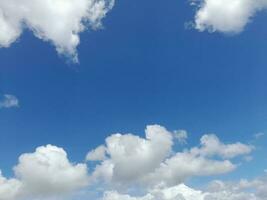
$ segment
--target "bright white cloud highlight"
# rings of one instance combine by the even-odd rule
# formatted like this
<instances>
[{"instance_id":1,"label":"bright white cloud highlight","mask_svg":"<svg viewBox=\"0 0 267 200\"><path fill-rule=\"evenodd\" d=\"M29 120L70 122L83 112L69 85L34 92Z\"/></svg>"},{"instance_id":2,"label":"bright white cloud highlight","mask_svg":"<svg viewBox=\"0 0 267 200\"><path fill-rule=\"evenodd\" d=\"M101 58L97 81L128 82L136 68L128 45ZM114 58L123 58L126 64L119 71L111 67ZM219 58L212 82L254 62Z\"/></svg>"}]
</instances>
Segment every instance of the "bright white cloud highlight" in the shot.
<instances>
[{"instance_id":1,"label":"bright white cloud highlight","mask_svg":"<svg viewBox=\"0 0 267 200\"><path fill-rule=\"evenodd\" d=\"M191 188L183 184L171 187L164 188L158 187L148 191L146 195L140 196L135 196L127 194L122 194L116 191L109 191L104 193L102 200L266 200L267 194L267 183L266 176L262 178L258 178L251 181L245 180L241 180L238 182L234 182L212 181L207 188L202 191Z\"/></svg>"},{"instance_id":2,"label":"bright white cloud highlight","mask_svg":"<svg viewBox=\"0 0 267 200\"><path fill-rule=\"evenodd\" d=\"M251 21L253 17L257 12L267 8L267 0L190 0L193 4L199 6L195 16L195 28L201 31L207 30L211 32L215 32L216 31L226 33L238 33L244 30L245 26Z\"/></svg>"},{"instance_id":3,"label":"bright white cloud highlight","mask_svg":"<svg viewBox=\"0 0 267 200\"><path fill-rule=\"evenodd\" d=\"M186 186L187 185L181 184L180 185L168 188L156 188L150 191L144 196L139 197L135 197L125 194L121 194L116 191L110 191L105 193L102 200L204 200L204 198L205 194L204 194L200 191L195 190Z\"/></svg>"},{"instance_id":4,"label":"bright white cloud highlight","mask_svg":"<svg viewBox=\"0 0 267 200\"><path fill-rule=\"evenodd\" d=\"M25 28L31 29L35 36L45 41L49 41L55 46L58 53L69 56L75 61L78 61L76 48L80 42L79 34L89 27L95 29L101 27L101 21L106 15L109 10L111 10L114 4L114 0L0 0L0 47L8 47L19 38Z\"/></svg>"},{"instance_id":5,"label":"bright white cloud highlight","mask_svg":"<svg viewBox=\"0 0 267 200\"><path fill-rule=\"evenodd\" d=\"M2 99L0 94L0 109L3 108L7 108L18 107L19 105L19 100L14 95L6 94L2 96Z\"/></svg>"}]
</instances>

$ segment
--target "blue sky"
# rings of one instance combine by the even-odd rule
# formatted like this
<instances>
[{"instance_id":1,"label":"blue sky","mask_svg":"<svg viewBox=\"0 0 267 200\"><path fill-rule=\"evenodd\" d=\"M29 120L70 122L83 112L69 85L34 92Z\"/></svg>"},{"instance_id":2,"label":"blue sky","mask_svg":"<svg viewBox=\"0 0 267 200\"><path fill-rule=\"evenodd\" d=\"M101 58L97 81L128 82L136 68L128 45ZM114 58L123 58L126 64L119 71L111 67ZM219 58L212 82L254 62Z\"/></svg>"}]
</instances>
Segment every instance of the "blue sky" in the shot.
<instances>
[{"instance_id":1,"label":"blue sky","mask_svg":"<svg viewBox=\"0 0 267 200\"><path fill-rule=\"evenodd\" d=\"M0 167L6 176L13 176L12 168L17 162L19 155L26 152L33 152L36 147L43 145L50 144L62 147L67 151L70 159L76 162L83 162L88 151L104 143L106 137L114 133L132 133L144 137L145 125L160 124L169 130L186 129L189 135L187 148L197 145L202 134L214 133L225 143L239 142L252 144L257 148L253 153L253 161L243 163L238 170L227 175L227 179L253 178L262 175L267 163L266 152L267 139L263 135L260 140L254 140L253 135L260 132L265 133L267 116L266 68L267 60L266 54L267 46L265 21L267 13L259 12L241 33L201 32L193 28L186 28L185 24L194 20L196 8L191 6L185 1L126 1L117 0L113 8L103 20L103 28L98 31L88 30L80 34L80 43L78 47L79 63L73 63L63 55L59 56L52 45L35 37L31 31L26 30L18 40L8 48L0 49L1 66L0 71L0 94L14 94L19 101L19 107L0 110ZM195 184L207 182L206 178L194 179ZM225 175L217 177L223 179Z\"/></svg>"}]
</instances>

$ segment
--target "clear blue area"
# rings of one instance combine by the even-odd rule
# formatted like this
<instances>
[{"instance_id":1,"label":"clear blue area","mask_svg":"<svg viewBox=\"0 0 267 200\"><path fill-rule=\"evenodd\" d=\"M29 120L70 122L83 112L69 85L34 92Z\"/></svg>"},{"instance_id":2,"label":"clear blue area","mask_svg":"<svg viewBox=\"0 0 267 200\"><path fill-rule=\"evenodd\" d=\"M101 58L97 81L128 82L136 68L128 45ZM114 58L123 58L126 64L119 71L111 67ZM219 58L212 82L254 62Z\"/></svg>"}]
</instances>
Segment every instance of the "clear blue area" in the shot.
<instances>
[{"instance_id":1,"label":"clear blue area","mask_svg":"<svg viewBox=\"0 0 267 200\"><path fill-rule=\"evenodd\" d=\"M105 138L112 133L118 132L125 133L129 132L142 135L146 124L160 124L171 130L178 129L186 129L190 134L190 145L196 145L201 135L205 133L216 133L224 142L247 142L252 140L254 133L267 131L267 43L266 14L258 15L241 35L229 36L215 33L199 32L185 28L185 24L194 18L194 8L190 7L187 1L172 0L168 1L138 0L118 0L115 7L104 21L104 30L88 31L81 35L81 44L78 49L80 64L76 65L67 64L65 58L59 58L53 46L36 38L29 32L25 32L18 42L8 49L0 49L0 94L8 93L16 95L20 101L20 109L0 109L0 167L6 175L10 175L19 155L24 152L31 152L39 145L52 144L63 147L69 154L70 159L77 162L83 160L87 151L103 143ZM262 173L267 162L265 153L267 142L265 137L255 143L260 147L255 153L253 162L243 164L238 172L234 172L237 177L242 173L243 177Z\"/></svg>"}]
</instances>

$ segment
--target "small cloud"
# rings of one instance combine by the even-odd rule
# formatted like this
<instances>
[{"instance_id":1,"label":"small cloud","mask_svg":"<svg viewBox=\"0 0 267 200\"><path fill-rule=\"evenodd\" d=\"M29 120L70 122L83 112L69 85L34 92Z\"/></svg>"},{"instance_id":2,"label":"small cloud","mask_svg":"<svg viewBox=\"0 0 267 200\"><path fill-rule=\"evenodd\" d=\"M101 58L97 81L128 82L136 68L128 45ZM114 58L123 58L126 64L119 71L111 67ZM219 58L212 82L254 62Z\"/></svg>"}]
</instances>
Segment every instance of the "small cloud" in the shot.
<instances>
[{"instance_id":1,"label":"small cloud","mask_svg":"<svg viewBox=\"0 0 267 200\"><path fill-rule=\"evenodd\" d=\"M177 130L175 131L174 132L174 136L178 141L180 144L187 144L188 135L187 131L183 130Z\"/></svg>"},{"instance_id":2,"label":"small cloud","mask_svg":"<svg viewBox=\"0 0 267 200\"><path fill-rule=\"evenodd\" d=\"M16 96L8 94L4 94L4 96L3 94L1 98L0 96L0 109L3 108L8 108L19 107L19 101Z\"/></svg>"},{"instance_id":3,"label":"small cloud","mask_svg":"<svg viewBox=\"0 0 267 200\"><path fill-rule=\"evenodd\" d=\"M262 132L260 132L255 134L254 133L254 138L257 139L258 139L264 136L266 134Z\"/></svg>"},{"instance_id":4,"label":"small cloud","mask_svg":"<svg viewBox=\"0 0 267 200\"><path fill-rule=\"evenodd\" d=\"M246 162L249 162L253 160L253 157L251 156L245 156L244 159Z\"/></svg>"}]
</instances>

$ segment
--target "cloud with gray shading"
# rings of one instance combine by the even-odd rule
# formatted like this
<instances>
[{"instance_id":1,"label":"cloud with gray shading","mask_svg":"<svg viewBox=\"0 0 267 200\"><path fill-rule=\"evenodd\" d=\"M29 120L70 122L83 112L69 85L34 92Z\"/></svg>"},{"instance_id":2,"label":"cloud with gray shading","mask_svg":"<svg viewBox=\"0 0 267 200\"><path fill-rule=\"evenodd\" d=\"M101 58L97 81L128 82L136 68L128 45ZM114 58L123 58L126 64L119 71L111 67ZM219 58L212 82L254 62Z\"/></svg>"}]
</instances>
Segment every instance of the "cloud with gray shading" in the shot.
<instances>
[{"instance_id":1,"label":"cloud with gray shading","mask_svg":"<svg viewBox=\"0 0 267 200\"><path fill-rule=\"evenodd\" d=\"M77 46L79 45L80 41L79 34L88 28L95 29L102 27L101 21L106 16L107 12L111 10L114 5L114 0L0 0L0 47L8 47L18 40L18 39L26 28L32 31L36 37L44 41L48 41L54 45L58 53L70 57L74 62L78 62Z\"/></svg>"}]
</instances>

